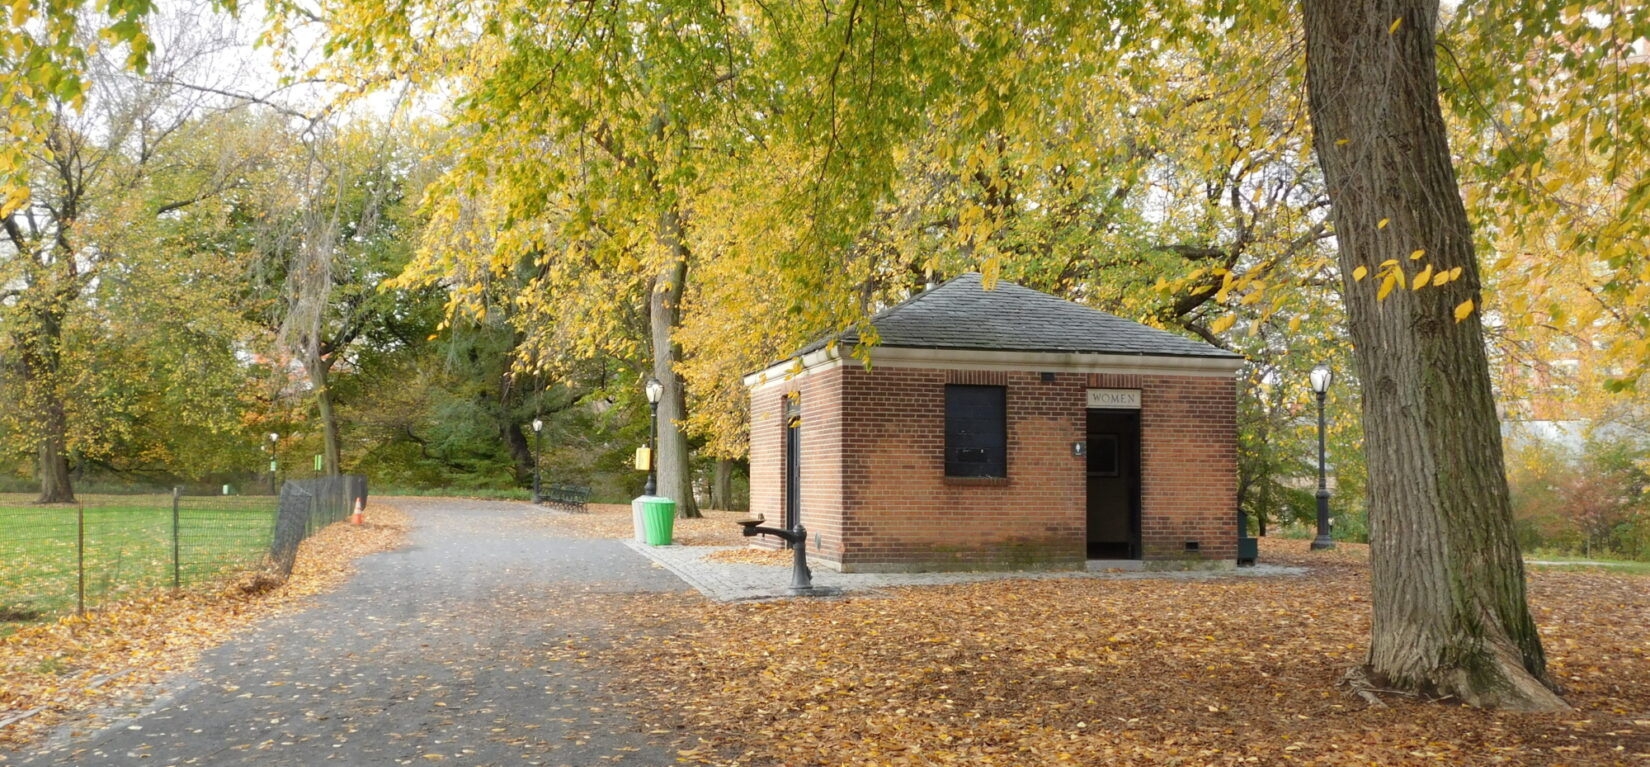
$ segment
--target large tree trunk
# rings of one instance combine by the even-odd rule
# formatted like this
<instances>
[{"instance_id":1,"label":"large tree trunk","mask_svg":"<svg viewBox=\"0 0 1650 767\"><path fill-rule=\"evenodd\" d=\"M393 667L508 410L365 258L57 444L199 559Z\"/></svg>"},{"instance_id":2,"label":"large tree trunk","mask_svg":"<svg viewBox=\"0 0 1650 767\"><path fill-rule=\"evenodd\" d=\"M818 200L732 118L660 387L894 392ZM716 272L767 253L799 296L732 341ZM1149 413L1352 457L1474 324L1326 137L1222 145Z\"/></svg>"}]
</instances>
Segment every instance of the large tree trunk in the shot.
<instances>
[{"instance_id":1,"label":"large tree trunk","mask_svg":"<svg viewBox=\"0 0 1650 767\"><path fill-rule=\"evenodd\" d=\"M715 462L713 476L710 489L710 507L717 510L732 510L731 500L732 476L733 461L726 458L718 458Z\"/></svg>"},{"instance_id":2,"label":"large tree trunk","mask_svg":"<svg viewBox=\"0 0 1650 767\"><path fill-rule=\"evenodd\" d=\"M326 360L319 360L310 365L312 382L314 386L319 419L323 434L323 464L325 476L336 476L341 474L341 453L338 421L330 391L330 362Z\"/></svg>"},{"instance_id":3,"label":"large tree trunk","mask_svg":"<svg viewBox=\"0 0 1650 767\"><path fill-rule=\"evenodd\" d=\"M499 433L511 458L516 482L524 485L531 482L536 455L521 425L513 420L513 405L516 398L515 380L506 369L497 375L498 384L495 400L497 408Z\"/></svg>"},{"instance_id":4,"label":"large tree trunk","mask_svg":"<svg viewBox=\"0 0 1650 767\"><path fill-rule=\"evenodd\" d=\"M654 281L651 287L649 308L654 375L663 385L663 393L658 404L657 493L676 500L679 517L696 518L700 515L693 495L687 438L680 425L686 419L685 384L674 369L682 351L672 336L680 318L680 301L685 289L687 266L680 219L673 210L662 214L659 235L661 243L675 256L672 262Z\"/></svg>"},{"instance_id":5,"label":"large tree trunk","mask_svg":"<svg viewBox=\"0 0 1650 767\"><path fill-rule=\"evenodd\" d=\"M71 503L75 501L67 456L68 426L67 415L58 386L61 366L62 318L58 312L49 309L29 312L32 327L25 328L18 342L25 390L38 432L37 469L41 492L35 503ZM60 304L68 302L66 296L54 301Z\"/></svg>"},{"instance_id":6,"label":"large tree trunk","mask_svg":"<svg viewBox=\"0 0 1650 767\"><path fill-rule=\"evenodd\" d=\"M1547 681L1543 651L1526 602L1524 574L1513 525L1479 316L1476 312L1457 322L1452 312L1467 299L1481 300L1473 233L1460 198L1437 96L1435 50L1436 0L1303 0L1308 87L1315 148L1329 191L1357 372L1362 385L1362 413L1368 461L1373 607L1368 669L1383 684L1399 689L1451 696L1472 705L1534 710L1566 709ZM1459 278L1440 287L1398 288L1378 299L1384 264L1411 272L1430 264L1435 274L1459 267ZM1369 270L1367 279L1354 278L1359 267Z\"/></svg>"},{"instance_id":7,"label":"large tree trunk","mask_svg":"<svg viewBox=\"0 0 1650 767\"><path fill-rule=\"evenodd\" d=\"M65 444L66 423L60 404L54 403L55 413L47 419L49 433L43 436L38 451L38 470L41 492L35 503L71 503L75 501Z\"/></svg>"},{"instance_id":8,"label":"large tree trunk","mask_svg":"<svg viewBox=\"0 0 1650 767\"><path fill-rule=\"evenodd\" d=\"M501 436L508 448L517 482L521 484L531 483L535 459L535 453L524 431L519 424L512 422L507 411L501 417L499 425Z\"/></svg>"}]
</instances>

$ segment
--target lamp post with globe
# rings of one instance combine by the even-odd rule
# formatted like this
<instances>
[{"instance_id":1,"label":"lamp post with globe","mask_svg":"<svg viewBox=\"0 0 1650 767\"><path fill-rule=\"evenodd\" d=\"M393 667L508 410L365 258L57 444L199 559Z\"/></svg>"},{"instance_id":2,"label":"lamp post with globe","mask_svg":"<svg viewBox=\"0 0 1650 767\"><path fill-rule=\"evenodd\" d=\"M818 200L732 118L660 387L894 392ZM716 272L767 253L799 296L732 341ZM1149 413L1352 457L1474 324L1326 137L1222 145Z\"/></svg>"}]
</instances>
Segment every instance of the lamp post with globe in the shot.
<instances>
[{"instance_id":1,"label":"lamp post with globe","mask_svg":"<svg viewBox=\"0 0 1650 767\"><path fill-rule=\"evenodd\" d=\"M658 430L658 404L662 396L664 385L656 378L650 377L644 385L644 391L650 406L650 428L648 462L648 475L643 493L646 496L655 496L657 491L656 474L656 454Z\"/></svg>"},{"instance_id":2,"label":"lamp post with globe","mask_svg":"<svg viewBox=\"0 0 1650 767\"><path fill-rule=\"evenodd\" d=\"M1317 534L1310 546L1311 550L1330 549L1336 547L1331 535L1329 519L1329 502L1330 494L1327 488L1325 462L1325 407L1326 395L1333 378L1333 372L1327 364L1319 364L1309 373L1309 381L1318 403L1318 459L1319 479L1316 493L1317 511Z\"/></svg>"},{"instance_id":3,"label":"lamp post with globe","mask_svg":"<svg viewBox=\"0 0 1650 767\"><path fill-rule=\"evenodd\" d=\"M535 435L534 442L534 463L532 496L531 503L536 504L541 502L542 496L541 492L540 469L542 453L542 431L543 423L542 419L536 417L531 423Z\"/></svg>"}]
</instances>

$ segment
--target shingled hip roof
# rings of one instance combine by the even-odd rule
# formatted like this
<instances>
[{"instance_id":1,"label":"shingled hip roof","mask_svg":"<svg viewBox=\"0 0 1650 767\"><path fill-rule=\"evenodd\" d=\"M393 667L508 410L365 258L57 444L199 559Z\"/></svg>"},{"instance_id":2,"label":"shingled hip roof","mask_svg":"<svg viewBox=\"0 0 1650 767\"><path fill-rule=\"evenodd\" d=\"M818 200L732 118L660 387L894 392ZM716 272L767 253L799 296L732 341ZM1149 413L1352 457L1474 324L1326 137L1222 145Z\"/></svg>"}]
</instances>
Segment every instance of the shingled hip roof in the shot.
<instances>
[{"instance_id":1,"label":"shingled hip roof","mask_svg":"<svg viewBox=\"0 0 1650 767\"><path fill-rule=\"evenodd\" d=\"M980 273L966 273L876 314L869 320L880 336L879 345L884 347L1098 354L1241 359L1241 356L1201 341L1190 339L999 279L991 290L986 290ZM833 339L842 345L859 343L859 334L852 330ZM821 339L798 351L798 356L824 347L831 339Z\"/></svg>"}]
</instances>

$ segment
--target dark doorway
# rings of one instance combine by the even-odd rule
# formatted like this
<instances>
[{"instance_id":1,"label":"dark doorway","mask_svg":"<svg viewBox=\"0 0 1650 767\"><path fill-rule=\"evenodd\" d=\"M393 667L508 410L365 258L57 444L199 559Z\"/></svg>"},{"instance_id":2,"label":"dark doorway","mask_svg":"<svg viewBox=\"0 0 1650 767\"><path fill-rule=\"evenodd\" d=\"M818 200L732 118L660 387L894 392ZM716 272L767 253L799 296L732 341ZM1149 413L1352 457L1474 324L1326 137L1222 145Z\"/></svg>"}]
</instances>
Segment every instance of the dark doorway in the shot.
<instances>
[{"instance_id":1,"label":"dark doorway","mask_svg":"<svg viewBox=\"0 0 1650 767\"><path fill-rule=\"evenodd\" d=\"M1087 414L1087 515L1086 554L1089 559L1140 559L1140 464L1139 411L1091 410Z\"/></svg>"},{"instance_id":2,"label":"dark doorway","mask_svg":"<svg viewBox=\"0 0 1650 767\"><path fill-rule=\"evenodd\" d=\"M800 413L794 399L786 407L784 461L785 468L784 523L785 530L792 529L799 523L800 511Z\"/></svg>"}]
</instances>

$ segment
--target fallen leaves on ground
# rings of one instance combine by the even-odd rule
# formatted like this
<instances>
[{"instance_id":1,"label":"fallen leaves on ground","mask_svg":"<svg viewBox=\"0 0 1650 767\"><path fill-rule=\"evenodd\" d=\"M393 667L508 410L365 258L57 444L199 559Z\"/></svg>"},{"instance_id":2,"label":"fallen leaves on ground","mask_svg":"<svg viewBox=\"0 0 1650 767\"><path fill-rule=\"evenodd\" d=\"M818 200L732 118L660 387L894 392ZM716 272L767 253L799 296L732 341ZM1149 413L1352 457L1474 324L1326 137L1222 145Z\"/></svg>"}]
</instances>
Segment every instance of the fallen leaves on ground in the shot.
<instances>
[{"instance_id":1,"label":"fallen leaves on ground","mask_svg":"<svg viewBox=\"0 0 1650 767\"><path fill-rule=\"evenodd\" d=\"M1284 539L1267 537L1258 539L1260 549L1259 554L1262 562L1291 565L1321 566L1328 565L1334 567L1351 565L1361 569L1369 563L1369 544L1337 542L1335 548L1323 550L1310 550L1310 539Z\"/></svg>"},{"instance_id":2,"label":"fallen leaves on ground","mask_svg":"<svg viewBox=\"0 0 1650 767\"><path fill-rule=\"evenodd\" d=\"M785 550L745 548L740 549L712 551L704 556L703 560L725 563L790 567L793 562L793 552Z\"/></svg>"},{"instance_id":3,"label":"fallen leaves on ground","mask_svg":"<svg viewBox=\"0 0 1650 767\"><path fill-rule=\"evenodd\" d=\"M186 590L179 594L157 592L112 604L99 610L20 630L0 640L0 723L29 712L37 712L0 728L0 747L13 747L29 742L68 715L91 711L131 691L189 667L204 650L222 643L254 622L291 608L305 598L335 588L351 574L356 557L400 546L411 524L405 514L393 507L376 503L366 510L367 525L353 526L343 522L329 526L302 543L292 576L278 587L263 591L243 589L247 576L226 580L215 587Z\"/></svg>"},{"instance_id":4,"label":"fallen leaves on ground","mask_svg":"<svg viewBox=\"0 0 1650 767\"><path fill-rule=\"evenodd\" d=\"M618 504L589 504L584 512L567 512L548 509L540 519L559 533L570 537L624 539L633 537L634 527L631 506ZM673 541L676 545L693 546L742 546L750 543L734 520L744 517L744 512L704 510L702 518L683 519L679 517L674 520Z\"/></svg>"},{"instance_id":5,"label":"fallen leaves on ground","mask_svg":"<svg viewBox=\"0 0 1650 767\"><path fill-rule=\"evenodd\" d=\"M1267 541L1262 558L1312 566L1307 576L1200 580L1062 580L1010 581L888 590L889 597L716 605L691 594L616 597L604 610L622 624L593 661L619 666L639 718L673 717L685 727L684 761L748 765L1269 765L1650 765L1650 579L1596 573L1538 572L1532 578L1531 594L1551 666L1576 711L1560 715L1495 712L1387 695L1388 709L1371 708L1338 683L1345 670L1363 659L1369 614L1368 572L1357 551L1306 552L1307 541Z\"/></svg>"}]
</instances>

